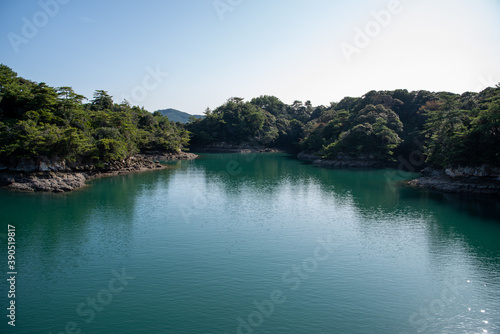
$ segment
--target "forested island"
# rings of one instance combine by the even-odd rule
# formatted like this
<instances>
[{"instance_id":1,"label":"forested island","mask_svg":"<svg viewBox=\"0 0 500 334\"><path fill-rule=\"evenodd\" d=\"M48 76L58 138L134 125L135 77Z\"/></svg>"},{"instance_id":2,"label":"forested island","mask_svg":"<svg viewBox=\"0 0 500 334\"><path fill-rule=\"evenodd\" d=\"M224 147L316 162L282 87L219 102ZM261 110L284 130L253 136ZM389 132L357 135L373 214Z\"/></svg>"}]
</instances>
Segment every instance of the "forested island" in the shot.
<instances>
[{"instance_id":1,"label":"forested island","mask_svg":"<svg viewBox=\"0 0 500 334\"><path fill-rule=\"evenodd\" d=\"M194 156L183 152L189 142L189 132L178 124L171 122L159 113L151 113L137 106L132 106L126 101L119 104L113 102L112 98L105 90L97 90L90 102L84 103L85 97L76 93L69 87L51 87L44 83L37 83L20 77L7 66L0 64L0 171L0 185L20 190L67 191L82 186L86 180L105 175L123 173L136 170L155 169L164 167L148 157L152 156L166 159L193 158Z\"/></svg>"},{"instance_id":2,"label":"forested island","mask_svg":"<svg viewBox=\"0 0 500 334\"><path fill-rule=\"evenodd\" d=\"M21 78L7 66L0 64L0 153L1 185L22 184L25 177L15 173L82 172L118 171L162 167L147 156L175 158L193 158L182 150L211 150L232 151L246 149L268 150L273 149L285 150L320 165L335 167L394 167L410 171L423 171L427 176L411 184L446 191L458 191L496 195L500 193L500 86L487 88L479 93L467 92L461 95L447 92L409 91L403 89L391 91L371 91L361 97L347 97L328 106L313 106L311 102L294 101L290 106L273 96L260 96L245 102L243 98L233 97L214 110L206 109L204 118L192 118L188 124L174 123L158 112L151 113L126 101L116 104L105 90L97 90L90 102L84 103L85 97L76 93L69 87L53 87ZM71 190L63 185L55 190ZM449 184L463 184L456 189ZM28 188L24 190L45 190L41 188Z\"/></svg>"}]
</instances>

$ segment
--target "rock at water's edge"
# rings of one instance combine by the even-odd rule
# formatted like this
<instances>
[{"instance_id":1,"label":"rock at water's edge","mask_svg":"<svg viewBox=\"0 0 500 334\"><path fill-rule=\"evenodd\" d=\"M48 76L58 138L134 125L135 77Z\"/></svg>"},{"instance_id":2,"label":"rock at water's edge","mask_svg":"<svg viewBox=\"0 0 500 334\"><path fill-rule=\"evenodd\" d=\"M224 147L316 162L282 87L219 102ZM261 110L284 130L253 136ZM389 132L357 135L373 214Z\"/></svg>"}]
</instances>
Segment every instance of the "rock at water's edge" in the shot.
<instances>
[{"instance_id":1,"label":"rock at water's edge","mask_svg":"<svg viewBox=\"0 0 500 334\"><path fill-rule=\"evenodd\" d=\"M391 166L392 163L378 159L372 156L361 156L353 157L345 155L338 155L336 159L326 159L314 154L302 152L297 155L297 158L301 160L310 162L317 166L331 168L379 168Z\"/></svg>"},{"instance_id":2,"label":"rock at water's edge","mask_svg":"<svg viewBox=\"0 0 500 334\"><path fill-rule=\"evenodd\" d=\"M455 193L477 195L491 196L500 197L500 169L485 165L478 167L450 167L443 170L439 170L428 167L422 171L423 177L409 181L408 184L415 187L449 193Z\"/></svg>"},{"instance_id":3,"label":"rock at water's edge","mask_svg":"<svg viewBox=\"0 0 500 334\"><path fill-rule=\"evenodd\" d=\"M166 168L165 166L154 161L159 160L172 160L193 159L198 157L191 153L180 152L176 153L162 154L163 159L154 159L161 157L150 155L139 155L130 157L122 161L117 161L106 163L100 167L78 163L67 164L65 160L61 160L57 158L49 159L42 157L35 159L28 159L12 160L10 164L4 164L5 168L0 171L0 187L6 187L13 190L26 191L63 192L70 191L84 186L86 181L104 176L118 175L135 171L152 170Z\"/></svg>"}]
</instances>

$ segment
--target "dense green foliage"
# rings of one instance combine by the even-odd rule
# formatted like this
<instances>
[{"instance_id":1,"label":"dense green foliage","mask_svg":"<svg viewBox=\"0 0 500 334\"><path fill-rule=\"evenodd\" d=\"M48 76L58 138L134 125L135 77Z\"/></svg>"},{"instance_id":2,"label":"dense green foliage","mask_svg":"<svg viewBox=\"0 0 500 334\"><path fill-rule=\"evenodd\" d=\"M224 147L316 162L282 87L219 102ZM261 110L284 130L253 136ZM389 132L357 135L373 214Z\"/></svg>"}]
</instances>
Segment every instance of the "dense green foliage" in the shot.
<instances>
[{"instance_id":1,"label":"dense green foliage","mask_svg":"<svg viewBox=\"0 0 500 334\"><path fill-rule=\"evenodd\" d=\"M158 113L152 114L136 106L132 107L126 102L116 105L106 91L100 90L96 91L90 103L83 103L84 96L76 94L70 87L53 88L43 83L37 83L21 78L7 66L0 65L0 157L5 158L12 157L17 158L38 156L57 157L75 161L87 161L97 163L123 159L139 152L151 150L166 151L177 151L188 145L189 133Z\"/></svg>"},{"instance_id":2,"label":"dense green foliage","mask_svg":"<svg viewBox=\"0 0 500 334\"><path fill-rule=\"evenodd\" d=\"M425 127L425 132L427 136L427 149L428 161L433 164L443 166L451 164L460 165L474 165L489 164L500 166L500 86L496 88L489 88L478 94L466 93L459 97L446 95L442 96L440 100L427 104L423 107L428 117Z\"/></svg>"},{"instance_id":3,"label":"dense green foliage","mask_svg":"<svg viewBox=\"0 0 500 334\"><path fill-rule=\"evenodd\" d=\"M192 144L198 146L204 146L219 142L238 145L243 143L253 145L261 145L270 147L293 148L297 146L303 134L303 121L309 119L312 111L309 101L304 107L300 101L296 101L292 106L287 106L277 98L272 96L263 96L253 99L249 102L243 102L243 98L231 98L223 105L212 111L207 108L204 119L193 120L187 127L193 133Z\"/></svg>"},{"instance_id":4,"label":"dense green foliage","mask_svg":"<svg viewBox=\"0 0 500 334\"><path fill-rule=\"evenodd\" d=\"M424 91L410 92L404 90L394 91L372 91L360 98L346 97L337 104L333 104L316 119L311 119L306 125L306 139L300 144L303 150L313 152L321 152L328 157L334 157L340 153L355 156L361 155L384 159L389 159L400 154L406 154L417 148L415 141L423 140L422 131L425 117L420 110L421 105L434 98L432 94Z\"/></svg>"},{"instance_id":5,"label":"dense green foliage","mask_svg":"<svg viewBox=\"0 0 500 334\"><path fill-rule=\"evenodd\" d=\"M443 166L451 164L478 165L485 163L500 165L500 87L487 89L480 93L465 93L461 95L443 92L435 93L424 91L410 92L406 90L384 91L372 91L360 98L348 97L329 106L312 107L310 102L295 101L292 105L287 105L274 96L261 96L245 103L242 98L232 98L213 111L207 110L205 119L193 120L187 127L193 134L192 143L200 147L216 143L259 145L316 153L327 158L334 158L339 155L364 156L393 161L399 156L408 156L416 150L426 154L428 164Z\"/></svg>"},{"instance_id":6,"label":"dense green foliage","mask_svg":"<svg viewBox=\"0 0 500 334\"><path fill-rule=\"evenodd\" d=\"M190 139L193 146L201 147L224 142L230 145L255 145L315 153L328 158L343 156L370 157L389 161L401 156L406 157L417 151L424 153L429 164L437 166L456 165L478 166L485 163L500 167L500 86L486 89L479 93L465 93L461 95L443 92L436 93L425 91L410 92L406 90L384 91L372 91L359 98L346 97L339 102L324 106L313 107L311 102L294 101L290 106L273 96L261 96L246 102L241 98L232 98L214 110L206 109L204 118L192 119L187 125L171 122L158 112L152 114L141 108L124 103L116 104L105 90L97 90L89 103L83 103L84 97L75 93L70 87L51 88L44 83L36 83L19 77L8 67L0 64L0 157L26 157L41 156L65 158L72 161L103 162L122 159L139 152L150 151L177 151L187 146Z\"/></svg>"}]
</instances>

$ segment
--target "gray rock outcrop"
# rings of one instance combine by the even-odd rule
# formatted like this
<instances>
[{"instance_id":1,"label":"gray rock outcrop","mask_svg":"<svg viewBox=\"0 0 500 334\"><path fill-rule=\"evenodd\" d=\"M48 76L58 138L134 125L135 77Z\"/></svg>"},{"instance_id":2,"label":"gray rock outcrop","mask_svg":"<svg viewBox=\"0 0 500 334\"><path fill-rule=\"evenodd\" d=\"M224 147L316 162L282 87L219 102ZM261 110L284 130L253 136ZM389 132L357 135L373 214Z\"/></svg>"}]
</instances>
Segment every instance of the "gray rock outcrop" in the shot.
<instances>
[{"instance_id":1,"label":"gray rock outcrop","mask_svg":"<svg viewBox=\"0 0 500 334\"><path fill-rule=\"evenodd\" d=\"M146 154L133 156L121 161L117 161L106 163L99 165L86 164L79 162L68 162L63 159L55 158L39 157L35 159L11 159L7 162L0 163L0 186L6 187L13 190L27 191L63 192L70 191L84 186L86 181L104 176L118 175L135 171L139 171L159 169L167 167L158 163L157 161L172 160L195 159L197 156L191 153L179 152L165 154L160 157L160 155L150 155Z\"/></svg>"}]
</instances>

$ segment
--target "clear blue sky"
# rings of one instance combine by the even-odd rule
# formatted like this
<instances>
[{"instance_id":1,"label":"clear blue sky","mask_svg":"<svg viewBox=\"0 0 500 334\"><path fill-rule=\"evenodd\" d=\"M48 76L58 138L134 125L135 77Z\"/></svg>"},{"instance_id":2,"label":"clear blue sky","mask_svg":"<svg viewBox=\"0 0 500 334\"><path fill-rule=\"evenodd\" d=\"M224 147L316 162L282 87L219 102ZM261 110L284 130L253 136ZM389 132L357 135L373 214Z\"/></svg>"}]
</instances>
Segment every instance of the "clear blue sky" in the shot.
<instances>
[{"instance_id":1,"label":"clear blue sky","mask_svg":"<svg viewBox=\"0 0 500 334\"><path fill-rule=\"evenodd\" d=\"M103 0L0 0L0 62L10 67L21 76L53 86L71 86L77 92L91 99L94 90L105 89L120 103L126 96L132 104L143 106L150 111L169 107L200 115L206 107L215 108L234 95L248 99L261 95L275 95L286 103L311 100L313 105L328 104L347 96L360 96L369 91L398 89L463 92L483 89L500 81L500 0L404 0L398 1L360 0L356 1L334 0ZM158 71L156 78L148 73Z\"/></svg>"}]
</instances>

